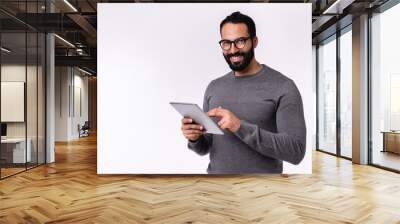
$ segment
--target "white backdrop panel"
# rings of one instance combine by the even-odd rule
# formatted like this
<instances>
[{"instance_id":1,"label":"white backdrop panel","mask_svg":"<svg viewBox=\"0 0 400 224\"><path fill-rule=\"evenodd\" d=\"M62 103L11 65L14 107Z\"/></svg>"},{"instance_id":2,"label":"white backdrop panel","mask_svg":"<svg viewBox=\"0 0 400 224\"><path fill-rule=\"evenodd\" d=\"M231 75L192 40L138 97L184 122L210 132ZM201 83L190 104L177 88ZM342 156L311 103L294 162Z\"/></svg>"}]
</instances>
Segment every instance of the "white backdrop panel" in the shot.
<instances>
[{"instance_id":1,"label":"white backdrop panel","mask_svg":"<svg viewBox=\"0 0 400 224\"><path fill-rule=\"evenodd\" d=\"M315 115L312 104L311 15L311 4L267 4L263 3L243 4L154 4L149 3L139 4L107 4L98 4L98 174L205 174L209 160L208 155L201 157L187 148L187 143L180 131L180 115L169 105L170 101L192 102L202 106L204 91L210 81L229 72L229 68L224 59L218 43L220 39L219 24L228 15L238 10L254 19L260 43L254 52L258 60L279 71L294 80L302 95L307 128L307 152L304 160L297 166L284 163L284 173L311 173L311 149Z\"/></svg>"}]
</instances>

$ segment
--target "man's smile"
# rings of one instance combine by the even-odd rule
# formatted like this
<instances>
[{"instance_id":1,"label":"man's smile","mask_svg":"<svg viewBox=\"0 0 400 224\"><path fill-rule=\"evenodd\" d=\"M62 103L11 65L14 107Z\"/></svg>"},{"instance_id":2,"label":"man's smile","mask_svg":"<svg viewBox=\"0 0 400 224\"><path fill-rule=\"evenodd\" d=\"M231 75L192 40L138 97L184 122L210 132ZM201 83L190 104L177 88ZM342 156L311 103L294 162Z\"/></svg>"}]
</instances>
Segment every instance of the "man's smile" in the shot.
<instances>
[{"instance_id":1,"label":"man's smile","mask_svg":"<svg viewBox=\"0 0 400 224\"><path fill-rule=\"evenodd\" d=\"M243 56L232 56L231 58L230 56L230 61L233 63L241 62L243 60Z\"/></svg>"}]
</instances>

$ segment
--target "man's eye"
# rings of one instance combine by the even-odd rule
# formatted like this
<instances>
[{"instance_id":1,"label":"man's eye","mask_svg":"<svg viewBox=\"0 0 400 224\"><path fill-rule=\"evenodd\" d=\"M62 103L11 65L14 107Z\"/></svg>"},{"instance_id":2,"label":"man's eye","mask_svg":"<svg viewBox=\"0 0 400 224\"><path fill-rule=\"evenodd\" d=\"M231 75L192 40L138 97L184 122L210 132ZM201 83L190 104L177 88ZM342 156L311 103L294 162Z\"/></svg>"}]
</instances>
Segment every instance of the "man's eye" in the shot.
<instances>
[{"instance_id":1,"label":"man's eye","mask_svg":"<svg viewBox=\"0 0 400 224\"><path fill-rule=\"evenodd\" d=\"M243 44L244 42L244 40L243 39L239 39L238 41L237 39L237 44Z\"/></svg>"}]
</instances>

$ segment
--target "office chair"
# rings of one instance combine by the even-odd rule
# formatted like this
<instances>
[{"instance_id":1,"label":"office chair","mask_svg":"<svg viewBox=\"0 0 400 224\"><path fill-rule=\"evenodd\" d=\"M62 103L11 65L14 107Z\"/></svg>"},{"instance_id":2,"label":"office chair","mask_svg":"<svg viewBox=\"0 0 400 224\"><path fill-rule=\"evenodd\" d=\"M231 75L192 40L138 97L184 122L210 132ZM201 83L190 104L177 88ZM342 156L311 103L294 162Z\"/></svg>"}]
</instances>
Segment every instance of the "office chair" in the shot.
<instances>
[{"instance_id":1,"label":"office chair","mask_svg":"<svg viewBox=\"0 0 400 224\"><path fill-rule=\"evenodd\" d=\"M81 127L79 127L81 125L78 125L79 132L79 138L82 137L86 137L90 134L88 132L90 128L89 121L85 121L84 125Z\"/></svg>"}]
</instances>

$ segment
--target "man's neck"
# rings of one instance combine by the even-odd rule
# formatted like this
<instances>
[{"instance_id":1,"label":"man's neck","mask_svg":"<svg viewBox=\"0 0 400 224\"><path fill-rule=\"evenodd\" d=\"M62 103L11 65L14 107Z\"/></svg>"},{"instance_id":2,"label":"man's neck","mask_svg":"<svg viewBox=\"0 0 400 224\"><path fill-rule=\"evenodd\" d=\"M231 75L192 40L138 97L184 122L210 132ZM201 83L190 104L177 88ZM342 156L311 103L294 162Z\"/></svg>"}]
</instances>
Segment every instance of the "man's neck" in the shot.
<instances>
[{"instance_id":1,"label":"man's neck","mask_svg":"<svg viewBox=\"0 0 400 224\"><path fill-rule=\"evenodd\" d=\"M235 71L234 74L236 76L241 76L252 75L259 72L262 69L262 65L254 59L253 59L249 65L248 67L241 71Z\"/></svg>"}]
</instances>

